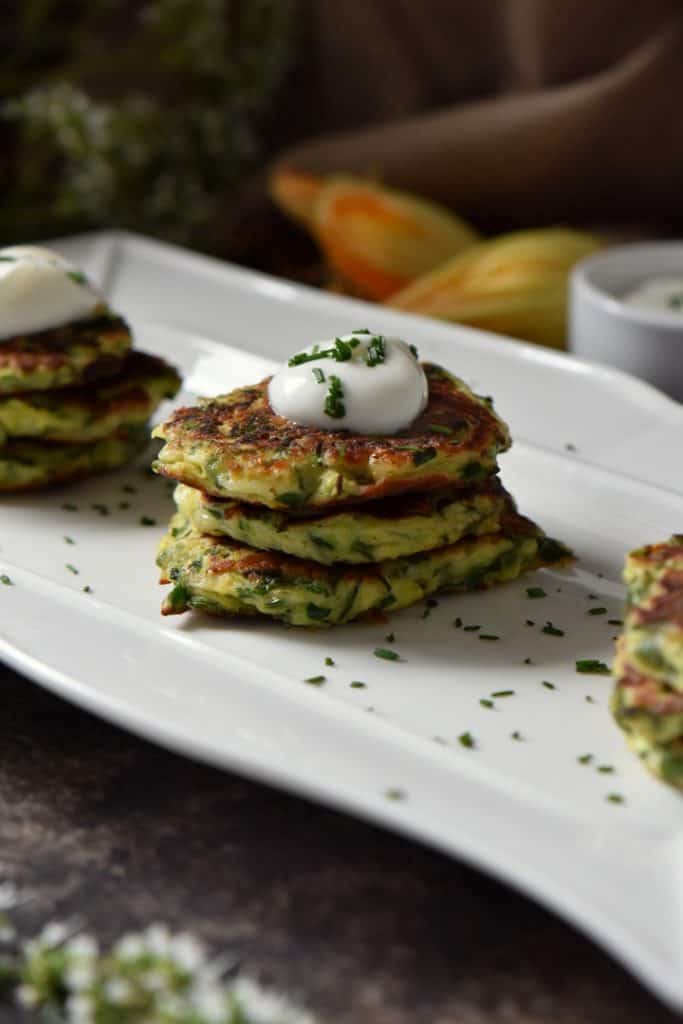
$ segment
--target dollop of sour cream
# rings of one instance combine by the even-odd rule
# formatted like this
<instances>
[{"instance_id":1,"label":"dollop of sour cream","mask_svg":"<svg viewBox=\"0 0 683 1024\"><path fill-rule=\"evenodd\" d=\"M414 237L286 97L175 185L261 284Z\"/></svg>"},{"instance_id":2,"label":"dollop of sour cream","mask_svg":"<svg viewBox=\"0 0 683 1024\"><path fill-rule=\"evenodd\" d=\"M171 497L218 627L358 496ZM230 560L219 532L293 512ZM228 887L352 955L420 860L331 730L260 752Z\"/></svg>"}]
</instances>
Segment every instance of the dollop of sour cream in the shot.
<instances>
[{"instance_id":1,"label":"dollop of sour cream","mask_svg":"<svg viewBox=\"0 0 683 1024\"><path fill-rule=\"evenodd\" d=\"M46 248L34 246L15 246L0 249L0 340L23 334L54 328L92 315L96 306L103 301L100 294L77 268L58 254Z\"/></svg>"},{"instance_id":2,"label":"dollop of sour cream","mask_svg":"<svg viewBox=\"0 0 683 1024\"><path fill-rule=\"evenodd\" d=\"M428 386L426 376L417 359L417 351L400 338L386 336L361 330L312 345L293 356L272 378L269 385L269 400L275 413L301 425L333 431L347 430L353 433L380 435L394 434L409 426L428 404Z\"/></svg>"},{"instance_id":3,"label":"dollop of sour cream","mask_svg":"<svg viewBox=\"0 0 683 1024\"><path fill-rule=\"evenodd\" d=\"M676 278L666 277L654 277L645 280L621 298L623 302L635 307L659 312L678 313L683 317L683 277Z\"/></svg>"}]
</instances>

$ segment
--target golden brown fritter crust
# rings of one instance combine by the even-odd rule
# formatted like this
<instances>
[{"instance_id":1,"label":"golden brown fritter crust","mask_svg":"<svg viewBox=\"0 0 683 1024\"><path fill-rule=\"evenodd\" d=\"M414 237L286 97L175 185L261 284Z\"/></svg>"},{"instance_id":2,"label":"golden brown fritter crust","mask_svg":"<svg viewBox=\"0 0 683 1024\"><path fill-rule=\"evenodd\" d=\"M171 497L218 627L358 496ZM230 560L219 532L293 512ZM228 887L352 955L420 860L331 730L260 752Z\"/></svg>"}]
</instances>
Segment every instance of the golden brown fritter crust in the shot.
<instances>
[{"instance_id":1,"label":"golden brown fritter crust","mask_svg":"<svg viewBox=\"0 0 683 1024\"><path fill-rule=\"evenodd\" d=\"M175 412L167 422L157 428L154 435L167 441L154 467L159 473L201 489L210 494L275 507L314 507L372 500L409 490L454 485L471 486L496 472L496 455L510 446L509 430L487 401L475 396L461 381L434 364L424 364L430 392L427 408L408 428L392 436L373 436L303 427L274 413L268 399L268 380Z\"/></svg>"},{"instance_id":2,"label":"golden brown fritter crust","mask_svg":"<svg viewBox=\"0 0 683 1024\"><path fill-rule=\"evenodd\" d=\"M29 391L86 384L114 375L120 371L123 358L131 346L131 333L124 318L107 313L50 330L21 335L0 341L0 394L14 394Z\"/></svg>"}]
</instances>

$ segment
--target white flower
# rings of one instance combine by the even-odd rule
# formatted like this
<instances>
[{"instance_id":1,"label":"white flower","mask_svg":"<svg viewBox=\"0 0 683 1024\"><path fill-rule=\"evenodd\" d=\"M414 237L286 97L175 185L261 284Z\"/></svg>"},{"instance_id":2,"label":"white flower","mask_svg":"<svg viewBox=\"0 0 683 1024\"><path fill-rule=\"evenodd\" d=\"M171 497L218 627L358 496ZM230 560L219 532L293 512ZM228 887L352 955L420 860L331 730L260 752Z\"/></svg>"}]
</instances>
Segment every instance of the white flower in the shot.
<instances>
[{"instance_id":1,"label":"white flower","mask_svg":"<svg viewBox=\"0 0 683 1024\"><path fill-rule=\"evenodd\" d=\"M64 979L67 986L76 992L81 992L90 988L95 978L95 969L93 961L82 960L79 962L74 962L67 965L64 971Z\"/></svg>"},{"instance_id":2,"label":"white flower","mask_svg":"<svg viewBox=\"0 0 683 1024\"><path fill-rule=\"evenodd\" d=\"M188 973L196 971L205 961L205 950L202 944L194 937L187 933L182 933L171 938L169 946L169 955L180 969Z\"/></svg>"},{"instance_id":3,"label":"white flower","mask_svg":"<svg viewBox=\"0 0 683 1024\"><path fill-rule=\"evenodd\" d=\"M200 984L192 991L191 1000L193 1009L210 1024L220 1024L227 1017L228 1001L224 988L218 986L206 984Z\"/></svg>"},{"instance_id":4,"label":"white flower","mask_svg":"<svg viewBox=\"0 0 683 1024\"><path fill-rule=\"evenodd\" d=\"M9 882L0 883L0 911L5 911L14 908L20 900L20 893L17 887L13 883Z\"/></svg>"},{"instance_id":5,"label":"white flower","mask_svg":"<svg viewBox=\"0 0 683 1024\"><path fill-rule=\"evenodd\" d=\"M93 1024L94 1018L94 1009L92 999L88 996L80 994L69 997L66 1003L66 1007L67 1021L71 1024Z\"/></svg>"},{"instance_id":6,"label":"white flower","mask_svg":"<svg viewBox=\"0 0 683 1024\"><path fill-rule=\"evenodd\" d=\"M146 950L154 956L161 957L168 955L169 951L171 935L168 929L164 924L154 923L148 927L144 933L144 941L146 946Z\"/></svg>"},{"instance_id":7,"label":"white flower","mask_svg":"<svg viewBox=\"0 0 683 1024\"><path fill-rule=\"evenodd\" d=\"M26 984L21 984L16 991L16 1001L22 1006L26 1008L33 1008L39 1003L39 996L37 991L32 985Z\"/></svg>"},{"instance_id":8,"label":"white flower","mask_svg":"<svg viewBox=\"0 0 683 1024\"><path fill-rule=\"evenodd\" d=\"M231 994L251 1024L315 1024L314 1018L309 1014L298 1009L286 999L278 994L267 991L252 979L245 977L238 977L231 986Z\"/></svg>"},{"instance_id":9,"label":"white flower","mask_svg":"<svg viewBox=\"0 0 683 1024\"><path fill-rule=\"evenodd\" d=\"M104 995L109 1002L117 1006L127 1003L132 994L131 986L127 980L123 978L112 978L105 983L104 988Z\"/></svg>"},{"instance_id":10,"label":"white flower","mask_svg":"<svg viewBox=\"0 0 683 1024\"><path fill-rule=\"evenodd\" d=\"M99 947L95 938L85 933L81 933L70 940L65 947L69 954L75 958L92 959L98 955Z\"/></svg>"},{"instance_id":11,"label":"white flower","mask_svg":"<svg viewBox=\"0 0 683 1024\"><path fill-rule=\"evenodd\" d=\"M124 960L136 960L146 954L146 947L141 935L136 933L128 933L121 938L114 947L114 954Z\"/></svg>"},{"instance_id":12,"label":"white flower","mask_svg":"<svg viewBox=\"0 0 683 1024\"><path fill-rule=\"evenodd\" d=\"M65 924L57 922L51 922L44 927L37 940L48 948L54 948L59 946L70 936L70 930Z\"/></svg>"}]
</instances>

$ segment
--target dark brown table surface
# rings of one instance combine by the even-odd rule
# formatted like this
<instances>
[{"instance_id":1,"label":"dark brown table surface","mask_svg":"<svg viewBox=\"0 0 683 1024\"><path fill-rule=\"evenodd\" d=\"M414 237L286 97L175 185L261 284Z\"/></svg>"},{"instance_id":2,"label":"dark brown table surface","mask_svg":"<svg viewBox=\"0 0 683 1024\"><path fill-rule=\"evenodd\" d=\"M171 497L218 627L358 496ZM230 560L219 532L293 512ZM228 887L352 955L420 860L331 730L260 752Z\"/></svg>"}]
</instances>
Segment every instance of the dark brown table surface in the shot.
<instances>
[{"instance_id":1,"label":"dark brown table surface","mask_svg":"<svg viewBox=\"0 0 683 1024\"><path fill-rule=\"evenodd\" d=\"M591 942L535 903L463 864L344 815L166 752L76 709L0 665L3 700L0 721L0 880L13 880L33 896L15 917L23 933L29 935L47 920L79 916L103 942L157 919L195 932L216 950L233 952L249 972L305 1003L326 1024L668 1024L678 1020ZM17 1012L0 1009L2 1022L25 1019Z\"/></svg>"}]
</instances>

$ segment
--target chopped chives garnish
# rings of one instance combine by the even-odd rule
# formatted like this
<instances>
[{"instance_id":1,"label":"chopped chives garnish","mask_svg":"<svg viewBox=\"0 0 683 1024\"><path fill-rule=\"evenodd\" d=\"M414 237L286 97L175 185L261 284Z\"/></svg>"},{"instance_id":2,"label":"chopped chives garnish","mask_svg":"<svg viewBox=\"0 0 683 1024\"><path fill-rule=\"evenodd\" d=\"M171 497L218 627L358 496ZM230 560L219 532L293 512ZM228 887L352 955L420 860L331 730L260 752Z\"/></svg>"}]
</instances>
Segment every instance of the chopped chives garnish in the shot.
<instances>
[{"instance_id":1,"label":"chopped chives garnish","mask_svg":"<svg viewBox=\"0 0 683 1024\"><path fill-rule=\"evenodd\" d=\"M528 618L525 622L526 626L533 627L535 624L534 620L530 620Z\"/></svg>"},{"instance_id":2,"label":"chopped chives garnish","mask_svg":"<svg viewBox=\"0 0 683 1024\"><path fill-rule=\"evenodd\" d=\"M542 680L542 685L546 688L551 690L555 690L556 688L555 684L551 682L546 680Z\"/></svg>"},{"instance_id":3,"label":"chopped chives garnish","mask_svg":"<svg viewBox=\"0 0 683 1024\"><path fill-rule=\"evenodd\" d=\"M503 698L515 695L515 690L499 690L491 693L491 697L496 698Z\"/></svg>"},{"instance_id":4,"label":"chopped chives garnish","mask_svg":"<svg viewBox=\"0 0 683 1024\"><path fill-rule=\"evenodd\" d=\"M122 491L128 494L133 494L137 493L137 488L130 484L124 484L121 489Z\"/></svg>"},{"instance_id":5,"label":"chopped chives garnish","mask_svg":"<svg viewBox=\"0 0 683 1024\"><path fill-rule=\"evenodd\" d=\"M494 703L491 699L482 698L479 702L481 706L482 706L488 709L494 709Z\"/></svg>"},{"instance_id":6,"label":"chopped chives garnish","mask_svg":"<svg viewBox=\"0 0 683 1024\"><path fill-rule=\"evenodd\" d=\"M367 684L364 682L359 680L355 680L350 683L351 688L366 688Z\"/></svg>"},{"instance_id":7,"label":"chopped chives garnish","mask_svg":"<svg viewBox=\"0 0 683 1024\"><path fill-rule=\"evenodd\" d=\"M608 619L607 621L610 625L622 627L623 625L623 620L619 619Z\"/></svg>"},{"instance_id":8,"label":"chopped chives garnish","mask_svg":"<svg viewBox=\"0 0 683 1024\"><path fill-rule=\"evenodd\" d=\"M334 666L335 664L334 660L330 657L329 656L325 658L325 665L328 666Z\"/></svg>"},{"instance_id":9,"label":"chopped chives garnish","mask_svg":"<svg viewBox=\"0 0 683 1024\"><path fill-rule=\"evenodd\" d=\"M67 544L72 545L76 544L72 537L67 536L64 536L64 540Z\"/></svg>"},{"instance_id":10,"label":"chopped chives garnish","mask_svg":"<svg viewBox=\"0 0 683 1024\"><path fill-rule=\"evenodd\" d=\"M524 664L526 665L530 665L532 664L532 660L531 657L526 657L524 660Z\"/></svg>"},{"instance_id":11,"label":"chopped chives garnish","mask_svg":"<svg viewBox=\"0 0 683 1024\"><path fill-rule=\"evenodd\" d=\"M475 747L475 741L470 732L465 732L460 734L458 738L460 745L466 748L471 749Z\"/></svg>"},{"instance_id":12,"label":"chopped chives garnish","mask_svg":"<svg viewBox=\"0 0 683 1024\"><path fill-rule=\"evenodd\" d=\"M375 657L391 661L396 661L400 660L400 656L397 652L383 648L375 648L373 653Z\"/></svg>"},{"instance_id":13,"label":"chopped chives garnish","mask_svg":"<svg viewBox=\"0 0 683 1024\"><path fill-rule=\"evenodd\" d=\"M394 643L395 641L395 634L393 632L386 634L385 637L386 642L390 643Z\"/></svg>"},{"instance_id":14,"label":"chopped chives garnish","mask_svg":"<svg viewBox=\"0 0 683 1024\"><path fill-rule=\"evenodd\" d=\"M623 804L625 801L623 796L619 794L615 793L609 793L606 798L608 802L616 804Z\"/></svg>"},{"instance_id":15,"label":"chopped chives garnish","mask_svg":"<svg viewBox=\"0 0 683 1024\"><path fill-rule=\"evenodd\" d=\"M72 511L78 511L78 506L72 503L63 503L61 507L63 510Z\"/></svg>"},{"instance_id":16,"label":"chopped chives garnish","mask_svg":"<svg viewBox=\"0 0 683 1024\"><path fill-rule=\"evenodd\" d=\"M384 362L386 357L386 344L383 335L374 335L368 344L365 360L367 366L372 367L376 366Z\"/></svg>"},{"instance_id":17,"label":"chopped chives garnish","mask_svg":"<svg viewBox=\"0 0 683 1024\"><path fill-rule=\"evenodd\" d=\"M607 609L601 606L599 607L595 607L588 610L588 615L602 615L607 613Z\"/></svg>"},{"instance_id":18,"label":"chopped chives garnish","mask_svg":"<svg viewBox=\"0 0 683 1024\"><path fill-rule=\"evenodd\" d=\"M456 628L461 628L463 624L462 621L461 617L456 617L453 624Z\"/></svg>"},{"instance_id":19,"label":"chopped chives garnish","mask_svg":"<svg viewBox=\"0 0 683 1024\"><path fill-rule=\"evenodd\" d=\"M542 629L542 633L553 636L565 636L564 631L554 626L549 620Z\"/></svg>"},{"instance_id":20,"label":"chopped chives garnish","mask_svg":"<svg viewBox=\"0 0 683 1024\"><path fill-rule=\"evenodd\" d=\"M79 574L79 570L73 565L69 563L68 562L65 566L65 567L68 571L75 575Z\"/></svg>"},{"instance_id":21,"label":"chopped chives garnish","mask_svg":"<svg viewBox=\"0 0 683 1024\"><path fill-rule=\"evenodd\" d=\"M313 376L317 383L325 383L325 374L321 369L317 367L312 369Z\"/></svg>"},{"instance_id":22,"label":"chopped chives garnish","mask_svg":"<svg viewBox=\"0 0 683 1024\"><path fill-rule=\"evenodd\" d=\"M397 788L393 788L387 790L385 794L387 798L393 800L397 801L404 800L406 796L405 792L402 790Z\"/></svg>"},{"instance_id":23,"label":"chopped chives garnish","mask_svg":"<svg viewBox=\"0 0 683 1024\"><path fill-rule=\"evenodd\" d=\"M317 675L304 679L304 682L313 685L320 685L326 681L326 677L323 675Z\"/></svg>"},{"instance_id":24,"label":"chopped chives garnish","mask_svg":"<svg viewBox=\"0 0 683 1024\"><path fill-rule=\"evenodd\" d=\"M480 633L477 639L484 641L496 641L500 639L498 635L490 634L486 634Z\"/></svg>"},{"instance_id":25,"label":"chopped chives garnish","mask_svg":"<svg viewBox=\"0 0 683 1024\"><path fill-rule=\"evenodd\" d=\"M576 672L584 674L610 674L610 669L605 663L597 659L581 659L576 661Z\"/></svg>"},{"instance_id":26,"label":"chopped chives garnish","mask_svg":"<svg viewBox=\"0 0 683 1024\"><path fill-rule=\"evenodd\" d=\"M476 631L480 630L481 626L479 625L470 625L464 627L464 631Z\"/></svg>"},{"instance_id":27,"label":"chopped chives garnish","mask_svg":"<svg viewBox=\"0 0 683 1024\"><path fill-rule=\"evenodd\" d=\"M522 741L522 737L521 733L517 730L516 730L511 733L511 738L518 741Z\"/></svg>"},{"instance_id":28,"label":"chopped chives garnish","mask_svg":"<svg viewBox=\"0 0 683 1024\"><path fill-rule=\"evenodd\" d=\"M584 699L586 700L584 701L591 703L595 703L595 699L591 696L589 695L585 695Z\"/></svg>"},{"instance_id":29,"label":"chopped chives garnish","mask_svg":"<svg viewBox=\"0 0 683 1024\"><path fill-rule=\"evenodd\" d=\"M527 597L534 599L542 598L547 596L546 592L540 587L530 587L526 589Z\"/></svg>"},{"instance_id":30,"label":"chopped chives garnish","mask_svg":"<svg viewBox=\"0 0 683 1024\"><path fill-rule=\"evenodd\" d=\"M343 418L346 414L346 409L343 400L344 393L340 378L335 375L330 375L328 392L324 405L324 411L330 418L337 419Z\"/></svg>"},{"instance_id":31,"label":"chopped chives garnish","mask_svg":"<svg viewBox=\"0 0 683 1024\"><path fill-rule=\"evenodd\" d=\"M154 518L146 515L142 515L140 519L141 525L148 526L153 526L157 525L157 520Z\"/></svg>"},{"instance_id":32,"label":"chopped chives garnish","mask_svg":"<svg viewBox=\"0 0 683 1024\"><path fill-rule=\"evenodd\" d=\"M11 580L10 576L6 574L2 574L0 577L0 583L7 586L13 585L13 581Z\"/></svg>"},{"instance_id":33,"label":"chopped chives garnish","mask_svg":"<svg viewBox=\"0 0 683 1024\"><path fill-rule=\"evenodd\" d=\"M583 764L581 765L586 765L590 764L593 759L593 754L584 754L577 758L578 763Z\"/></svg>"},{"instance_id":34,"label":"chopped chives garnish","mask_svg":"<svg viewBox=\"0 0 683 1024\"><path fill-rule=\"evenodd\" d=\"M597 771L604 774L614 773L615 769L612 765L600 765L597 767Z\"/></svg>"}]
</instances>

